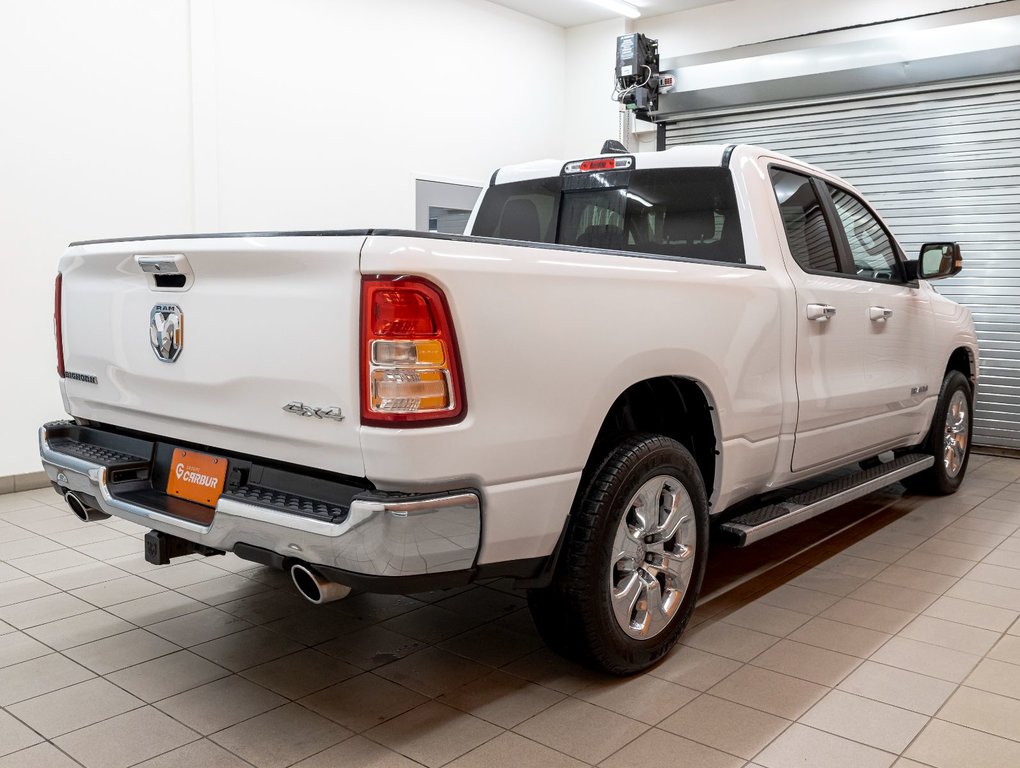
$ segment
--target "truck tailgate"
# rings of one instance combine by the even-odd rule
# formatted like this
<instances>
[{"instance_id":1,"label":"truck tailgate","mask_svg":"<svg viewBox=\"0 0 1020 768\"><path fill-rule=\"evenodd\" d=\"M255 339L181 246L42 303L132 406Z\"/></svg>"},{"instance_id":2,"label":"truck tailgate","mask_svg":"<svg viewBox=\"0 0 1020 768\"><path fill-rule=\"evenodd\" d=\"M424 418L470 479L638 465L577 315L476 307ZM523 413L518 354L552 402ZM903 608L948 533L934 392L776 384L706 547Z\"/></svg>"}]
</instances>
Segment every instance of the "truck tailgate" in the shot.
<instances>
[{"instance_id":1,"label":"truck tailgate","mask_svg":"<svg viewBox=\"0 0 1020 768\"><path fill-rule=\"evenodd\" d=\"M359 436L358 328L360 287L359 254L365 237L358 232L333 235L252 235L104 242L70 246L62 260L62 332L66 375L64 388L67 410L74 416L180 440L360 477L365 475ZM142 270L167 269L184 275L184 287L167 286L182 281ZM174 322L180 313L180 348L175 347ZM302 416L297 406L285 407L294 402L310 407Z\"/></svg>"}]
</instances>

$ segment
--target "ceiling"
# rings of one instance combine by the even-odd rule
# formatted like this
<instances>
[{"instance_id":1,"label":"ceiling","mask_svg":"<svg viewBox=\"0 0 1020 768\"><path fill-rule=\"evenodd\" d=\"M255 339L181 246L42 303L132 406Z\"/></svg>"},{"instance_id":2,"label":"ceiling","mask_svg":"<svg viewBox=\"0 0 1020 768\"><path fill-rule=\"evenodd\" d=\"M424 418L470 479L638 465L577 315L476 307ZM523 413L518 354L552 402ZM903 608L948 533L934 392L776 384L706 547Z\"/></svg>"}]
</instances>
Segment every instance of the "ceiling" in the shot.
<instances>
[{"instance_id":1,"label":"ceiling","mask_svg":"<svg viewBox=\"0 0 1020 768\"><path fill-rule=\"evenodd\" d=\"M569 27L622 17L618 14L587 0L490 0L496 3L520 12L552 23L564 27ZM698 7L716 4L726 0L625 0L641 11L642 18L666 14Z\"/></svg>"}]
</instances>

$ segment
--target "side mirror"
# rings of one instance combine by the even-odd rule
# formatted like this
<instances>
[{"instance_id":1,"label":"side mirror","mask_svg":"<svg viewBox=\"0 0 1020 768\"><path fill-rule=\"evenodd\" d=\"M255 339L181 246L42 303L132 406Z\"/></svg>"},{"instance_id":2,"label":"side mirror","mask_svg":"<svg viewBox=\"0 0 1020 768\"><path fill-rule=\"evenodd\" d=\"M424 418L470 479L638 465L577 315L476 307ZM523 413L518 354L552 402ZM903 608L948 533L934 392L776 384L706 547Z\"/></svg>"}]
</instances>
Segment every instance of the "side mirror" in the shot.
<instances>
[{"instance_id":1,"label":"side mirror","mask_svg":"<svg viewBox=\"0 0 1020 768\"><path fill-rule=\"evenodd\" d=\"M921 247L919 259L917 265L917 277L924 279L940 279L958 274L962 268L962 257L959 243L926 243Z\"/></svg>"}]
</instances>

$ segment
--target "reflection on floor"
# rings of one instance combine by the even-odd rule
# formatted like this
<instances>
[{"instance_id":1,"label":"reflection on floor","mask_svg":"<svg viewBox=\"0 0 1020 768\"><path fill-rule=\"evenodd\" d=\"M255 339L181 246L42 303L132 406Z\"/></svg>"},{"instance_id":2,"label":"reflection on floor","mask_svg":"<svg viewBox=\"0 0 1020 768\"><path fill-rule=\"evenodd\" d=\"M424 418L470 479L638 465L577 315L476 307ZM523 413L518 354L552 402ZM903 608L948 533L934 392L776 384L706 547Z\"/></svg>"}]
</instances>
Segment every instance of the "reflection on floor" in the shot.
<instances>
[{"instance_id":1,"label":"reflection on floor","mask_svg":"<svg viewBox=\"0 0 1020 768\"><path fill-rule=\"evenodd\" d=\"M359 596L316 609L297 597L283 575L228 556L188 559L155 569L142 559L141 528L115 520L82 525L50 490L0 496L0 767L254 766L486 766L680 765L713 768L820 766L973 768L1020 764L1020 460L975 456L962 491L947 499L909 496L897 485L743 551L715 545L702 601L682 645L650 673L627 680L608 679L564 661L544 650L532 627L522 595L500 581L458 590L405 597Z\"/></svg>"}]
</instances>

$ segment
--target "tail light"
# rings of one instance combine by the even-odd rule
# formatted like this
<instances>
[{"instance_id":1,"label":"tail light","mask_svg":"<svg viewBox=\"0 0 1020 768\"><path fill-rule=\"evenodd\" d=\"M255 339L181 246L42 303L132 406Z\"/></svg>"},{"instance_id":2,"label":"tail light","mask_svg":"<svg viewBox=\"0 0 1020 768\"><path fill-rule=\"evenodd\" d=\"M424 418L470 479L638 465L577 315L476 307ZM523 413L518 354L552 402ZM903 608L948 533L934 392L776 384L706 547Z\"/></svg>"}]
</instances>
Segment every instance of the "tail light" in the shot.
<instances>
[{"instance_id":1,"label":"tail light","mask_svg":"<svg viewBox=\"0 0 1020 768\"><path fill-rule=\"evenodd\" d=\"M571 162L566 164L563 169L563 174L585 173L590 172L629 169L633 167L634 159L631 157L601 157L591 159Z\"/></svg>"},{"instance_id":2,"label":"tail light","mask_svg":"<svg viewBox=\"0 0 1020 768\"><path fill-rule=\"evenodd\" d=\"M424 279L413 277L376 276L362 280L361 356L362 364L362 424L378 426L430 426L457 421L464 415L465 407L460 362L448 306L440 289Z\"/></svg>"},{"instance_id":3,"label":"tail light","mask_svg":"<svg viewBox=\"0 0 1020 768\"><path fill-rule=\"evenodd\" d=\"M62 332L62 274L58 273L55 282L54 315L54 327L57 358L57 370L58 374L61 378L65 377L64 357L63 353Z\"/></svg>"}]
</instances>

